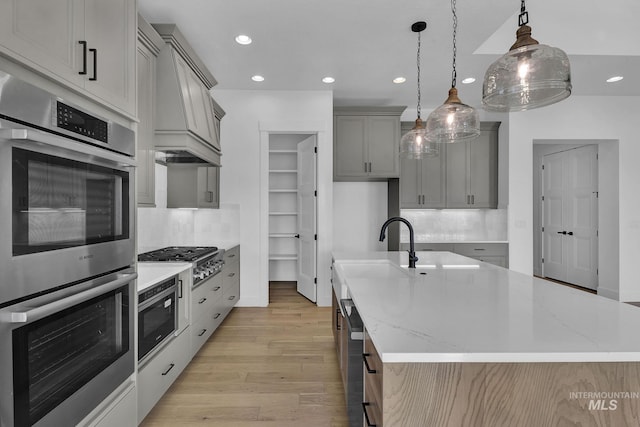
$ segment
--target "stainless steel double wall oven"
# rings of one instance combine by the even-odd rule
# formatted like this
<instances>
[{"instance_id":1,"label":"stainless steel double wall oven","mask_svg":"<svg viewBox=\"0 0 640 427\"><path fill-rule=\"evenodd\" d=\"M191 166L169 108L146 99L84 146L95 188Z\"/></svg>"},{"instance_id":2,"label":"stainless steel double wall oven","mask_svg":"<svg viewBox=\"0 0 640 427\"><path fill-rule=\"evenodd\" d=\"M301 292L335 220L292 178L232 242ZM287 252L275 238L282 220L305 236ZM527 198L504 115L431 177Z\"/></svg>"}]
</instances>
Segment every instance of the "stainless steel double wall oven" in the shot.
<instances>
[{"instance_id":1,"label":"stainless steel double wall oven","mask_svg":"<svg viewBox=\"0 0 640 427\"><path fill-rule=\"evenodd\" d=\"M76 425L135 372L134 317L135 296L134 163L135 138L132 131L0 71L0 413L0 426L51 426Z\"/></svg>"}]
</instances>

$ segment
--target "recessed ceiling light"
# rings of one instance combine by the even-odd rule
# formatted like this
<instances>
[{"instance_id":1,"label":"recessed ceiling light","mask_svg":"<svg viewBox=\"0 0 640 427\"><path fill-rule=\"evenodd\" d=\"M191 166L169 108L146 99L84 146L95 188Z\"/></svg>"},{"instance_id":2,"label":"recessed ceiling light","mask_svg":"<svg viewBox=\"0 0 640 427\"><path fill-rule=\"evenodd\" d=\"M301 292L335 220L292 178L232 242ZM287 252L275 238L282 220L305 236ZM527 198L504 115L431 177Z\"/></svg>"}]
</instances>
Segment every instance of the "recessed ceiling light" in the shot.
<instances>
[{"instance_id":1,"label":"recessed ceiling light","mask_svg":"<svg viewBox=\"0 0 640 427\"><path fill-rule=\"evenodd\" d=\"M624 77L622 76L614 76L607 79L606 82L610 83L617 82L623 80Z\"/></svg>"},{"instance_id":2,"label":"recessed ceiling light","mask_svg":"<svg viewBox=\"0 0 640 427\"><path fill-rule=\"evenodd\" d=\"M260 82L264 81L264 77L260 75L255 75L250 78L254 81L259 82Z\"/></svg>"},{"instance_id":3,"label":"recessed ceiling light","mask_svg":"<svg viewBox=\"0 0 640 427\"><path fill-rule=\"evenodd\" d=\"M393 83L398 84L400 84L406 82L406 78L404 77L397 77L393 79Z\"/></svg>"},{"instance_id":4,"label":"recessed ceiling light","mask_svg":"<svg viewBox=\"0 0 640 427\"><path fill-rule=\"evenodd\" d=\"M327 83L327 84L335 82L335 79L333 77L327 76L322 79L322 82Z\"/></svg>"},{"instance_id":5,"label":"recessed ceiling light","mask_svg":"<svg viewBox=\"0 0 640 427\"><path fill-rule=\"evenodd\" d=\"M469 84L475 82L476 79L472 77L469 77L462 80L463 85L464 84Z\"/></svg>"},{"instance_id":6,"label":"recessed ceiling light","mask_svg":"<svg viewBox=\"0 0 640 427\"><path fill-rule=\"evenodd\" d=\"M240 34L242 35L239 35L235 38L236 42L242 45L247 45L252 43L252 39L249 36Z\"/></svg>"}]
</instances>

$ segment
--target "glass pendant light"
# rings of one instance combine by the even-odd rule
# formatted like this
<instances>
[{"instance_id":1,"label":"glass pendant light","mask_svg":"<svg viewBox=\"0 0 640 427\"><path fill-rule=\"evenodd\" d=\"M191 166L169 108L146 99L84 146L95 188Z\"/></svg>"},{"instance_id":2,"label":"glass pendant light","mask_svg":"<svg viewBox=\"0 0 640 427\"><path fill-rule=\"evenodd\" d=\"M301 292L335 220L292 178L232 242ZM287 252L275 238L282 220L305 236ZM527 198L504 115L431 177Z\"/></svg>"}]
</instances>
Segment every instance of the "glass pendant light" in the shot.
<instances>
[{"instance_id":1,"label":"glass pendant light","mask_svg":"<svg viewBox=\"0 0 640 427\"><path fill-rule=\"evenodd\" d=\"M483 86L483 109L490 111L507 112L522 111L552 104L567 98L571 93L570 65L566 53L559 49L541 44L531 37L531 28L528 24L528 13L525 6L525 1L521 0L521 12L519 16L519 28L516 33L517 39L508 52L490 66L486 71Z\"/></svg>"},{"instance_id":2,"label":"glass pendant light","mask_svg":"<svg viewBox=\"0 0 640 427\"><path fill-rule=\"evenodd\" d=\"M420 34L427 26L426 22L420 21L415 23L411 27L411 31L418 33L417 66L417 84L418 89L417 118L414 127L408 132L402 136L400 143L400 153L401 157L411 159L420 159L424 157L433 157L438 155L439 151L436 145L428 141L425 137L425 129L421 120L420 91L420 56L421 38Z\"/></svg>"},{"instance_id":3,"label":"glass pendant light","mask_svg":"<svg viewBox=\"0 0 640 427\"><path fill-rule=\"evenodd\" d=\"M447 99L443 105L439 107L430 114L427 120L426 127L426 136L429 141L440 143L450 143L467 141L475 138L480 135L480 126L479 115L475 109L461 102L456 87L456 81L457 77L456 68L456 41L457 25L456 0L452 0L451 5L453 17L453 59L452 84Z\"/></svg>"}]
</instances>

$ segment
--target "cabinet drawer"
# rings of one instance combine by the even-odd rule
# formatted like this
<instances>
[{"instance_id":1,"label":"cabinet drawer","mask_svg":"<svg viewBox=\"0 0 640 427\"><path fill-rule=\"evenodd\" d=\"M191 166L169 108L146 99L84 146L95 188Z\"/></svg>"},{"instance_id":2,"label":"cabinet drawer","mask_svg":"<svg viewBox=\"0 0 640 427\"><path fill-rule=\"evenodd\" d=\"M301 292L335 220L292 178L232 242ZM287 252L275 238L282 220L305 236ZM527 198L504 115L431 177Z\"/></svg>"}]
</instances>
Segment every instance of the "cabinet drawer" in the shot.
<instances>
[{"instance_id":1,"label":"cabinet drawer","mask_svg":"<svg viewBox=\"0 0 640 427\"><path fill-rule=\"evenodd\" d=\"M453 246L453 252L466 256L476 257L483 256L506 256L508 251L506 243L455 243Z\"/></svg>"},{"instance_id":2,"label":"cabinet drawer","mask_svg":"<svg viewBox=\"0 0 640 427\"><path fill-rule=\"evenodd\" d=\"M238 261L240 257L240 248L238 244L237 246L225 251L224 255L224 259L225 263L231 263L235 261Z\"/></svg>"},{"instance_id":3,"label":"cabinet drawer","mask_svg":"<svg viewBox=\"0 0 640 427\"><path fill-rule=\"evenodd\" d=\"M205 342L207 341L214 331L212 317L210 314L199 319L195 324L191 325L191 334L189 334L191 337L191 353L193 357L196 354Z\"/></svg>"},{"instance_id":4,"label":"cabinet drawer","mask_svg":"<svg viewBox=\"0 0 640 427\"><path fill-rule=\"evenodd\" d=\"M189 346L189 333L183 333L174 338L166 347L159 352L138 371L138 421L141 422L186 366L190 359L190 353L183 350Z\"/></svg>"},{"instance_id":5,"label":"cabinet drawer","mask_svg":"<svg viewBox=\"0 0 640 427\"><path fill-rule=\"evenodd\" d=\"M365 381L363 408L363 416L365 419L365 425L373 425L380 427L383 425L383 420L382 400L378 397L381 393L381 391L375 390L375 386L370 382ZM369 424L366 423L368 419Z\"/></svg>"},{"instance_id":6,"label":"cabinet drawer","mask_svg":"<svg viewBox=\"0 0 640 427\"><path fill-rule=\"evenodd\" d=\"M192 323L196 322L206 314L204 313L211 313L213 306L215 300L222 297L222 279L219 274L194 289L192 293Z\"/></svg>"},{"instance_id":7,"label":"cabinet drawer","mask_svg":"<svg viewBox=\"0 0 640 427\"><path fill-rule=\"evenodd\" d=\"M229 311L238 301L240 297L240 284L238 279L225 283L224 287L223 298L223 302L225 308L226 306L226 311Z\"/></svg>"}]
</instances>

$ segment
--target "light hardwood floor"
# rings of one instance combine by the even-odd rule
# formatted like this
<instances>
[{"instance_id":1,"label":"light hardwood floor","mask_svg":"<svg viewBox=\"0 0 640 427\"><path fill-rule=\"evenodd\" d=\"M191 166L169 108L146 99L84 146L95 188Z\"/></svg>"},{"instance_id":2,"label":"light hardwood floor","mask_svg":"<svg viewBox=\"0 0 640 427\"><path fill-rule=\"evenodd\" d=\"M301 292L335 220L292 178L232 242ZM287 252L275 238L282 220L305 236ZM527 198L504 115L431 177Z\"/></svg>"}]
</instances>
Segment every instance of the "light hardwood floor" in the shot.
<instances>
[{"instance_id":1,"label":"light hardwood floor","mask_svg":"<svg viewBox=\"0 0 640 427\"><path fill-rule=\"evenodd\" d=\"M234 309L141 424L142 427L209 426L242 427L246 426L275 427L331 427L348 426L344 394L331 328L331 307L318 307L296 293L295 283L271 283L270 292L270 305L266 308L239 307Z\"/></svg>"}]
</instances>

